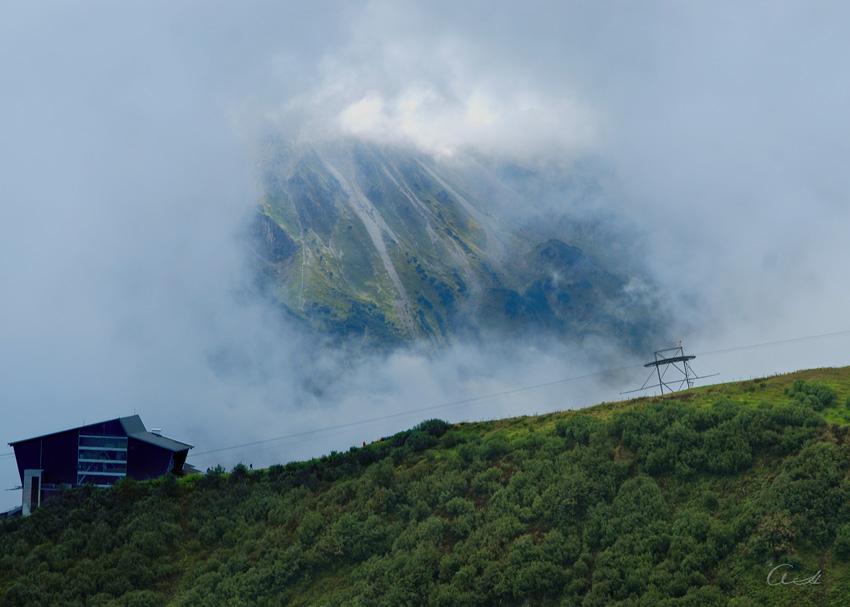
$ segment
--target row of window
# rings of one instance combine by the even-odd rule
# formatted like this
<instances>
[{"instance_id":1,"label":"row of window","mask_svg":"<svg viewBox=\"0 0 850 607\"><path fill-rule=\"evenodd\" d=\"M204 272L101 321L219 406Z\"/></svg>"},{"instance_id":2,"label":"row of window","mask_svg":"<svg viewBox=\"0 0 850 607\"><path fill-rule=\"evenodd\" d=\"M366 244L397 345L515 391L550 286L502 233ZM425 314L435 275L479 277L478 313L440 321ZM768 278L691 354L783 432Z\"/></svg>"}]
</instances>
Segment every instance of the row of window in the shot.
<instances>
[{"instance_id":1,"label":"row of window","mask_svg":"<svg viewBox=\"0 0 850 607\"><path fill-rule=\"evenodd\" d=\"M126 474L127 467L125 463L103 462L80 462L78 465L78 472L89 472L101 474L104 473L109 473Z\"/></svg>"},{"instance_id":2,"label":"row of window","mask_svg":"<svg viewBox=\"0 0 850 607\"><path fill-rule=\"evenodd\" d=\"M94 447L103 449L120 450L126 451L128 441L126 437L102 436L79 435L79 448L90 447Z\"/></svg>"},{"instance_id":3,"label":"row of window","mask_svg":"<svg viewBox=\"0 0 850 607\"><path fill-rule=\"evenodd\" d=\"M78 471L77 484L92 483L99 486L109 486L126 476L127 466L127 446L128 442L127 437L79 435L78 450Z\"/></svg>"}]
</instances>

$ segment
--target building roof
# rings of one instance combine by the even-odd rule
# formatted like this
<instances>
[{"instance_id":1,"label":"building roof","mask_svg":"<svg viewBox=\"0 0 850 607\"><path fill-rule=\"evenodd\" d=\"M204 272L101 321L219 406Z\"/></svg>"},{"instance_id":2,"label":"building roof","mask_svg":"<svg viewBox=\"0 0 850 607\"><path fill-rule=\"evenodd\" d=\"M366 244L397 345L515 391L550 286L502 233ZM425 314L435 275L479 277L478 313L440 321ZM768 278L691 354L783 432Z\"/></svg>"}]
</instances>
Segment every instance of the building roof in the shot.
<instances>
[{"instance_id":1,"label":"building roof","mask_svg":"<svg viewBox=\"0 0 850 607\"><path fill-rule=\"evenodd\" d=\"M80 428L71 428L68 429L37 436L8 443L11 446L13 446L35 440L61 434L79 429ZM82 426L80 427L86 427Z\"/></svg>"},{"instance_id":2,"label":"building roof","mask_svg":"<svg viewBox=\"0 0 850 607\"><path fill-rule=\"evenodd\" d=\"M148 431L128 435L135 439L155 445L162 448L177 452L193 448L193 446L165 437L149 432Z\"/></svg>"},{"instance_id":3,"label":"building roof","mask_svg":"<svg viewBox=\"0 0 850 607\"><path fill-rule=\"evenodd\" d=\"M193 446L147 431L139 416L136 415L119 419L128 436L157 446L175 452L191 449Z\"/></svg>"},{"instance_id":4,"label":"building roof","mask_svg":"<svg viewBox=\"0 0 850 607\"><path fill-rule=\"evenodd\" d=\"M90 426L115 421L119 421L127 436L175 452L191 449L193 446L147 431L143 423L138 415L131 416L98 422L47 434L42 435L9 443L10 447L23 443L76 430Z\"/></svg>"},{"instance_id":5,"label":"building roof","mask_svg":"<svg viewBox=\"0 0 850 607\"><path fill-rule=\"evenodd\" d=\"M141 420L139 415L127 416L119 419L119 420L126 433L129 435L147 431L146 428Z\"/></svg>"}]
</instances>

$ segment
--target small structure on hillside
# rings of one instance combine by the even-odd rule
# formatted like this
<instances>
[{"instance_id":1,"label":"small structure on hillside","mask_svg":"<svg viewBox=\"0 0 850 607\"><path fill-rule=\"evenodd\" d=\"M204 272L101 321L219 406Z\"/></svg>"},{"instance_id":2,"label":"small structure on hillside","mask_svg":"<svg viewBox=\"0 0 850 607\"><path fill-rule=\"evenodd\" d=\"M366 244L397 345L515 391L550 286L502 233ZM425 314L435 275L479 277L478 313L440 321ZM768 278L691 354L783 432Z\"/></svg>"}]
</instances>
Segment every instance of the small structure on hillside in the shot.
<instances>
[{"instance_id":1,"label":"small structure on hillside","mask_svg":"<svg viewBox=\"0 0 850 607\"><path fill-rule=\"evenodd\" d=\"M51 497L62 487L72 487L88 483L107 488L126 476L140 481L170 474L182 475L186 473L186 457L193 446L147 431L138 414L97 423L10 443L14 450L22 485L22 515L26 516Z\"/></svg>"},{"instance_id":2,"label":"small structure on hillside","mask_svg":"<svg viewBox=\"0 0 850 607\"><path fill-rule=\"evenodd\" d=\"M620 393L622 394L632 393L654 388L659 388L663 396L665 387L670 393L680 390L693 387L694 380L718 375L717 373L705 376L698 376L689 365L689 361L694 360L697 356L684 353L681 340L678 347L661 350L654 353L655 359L643 366L652 369L649 376L644 383L641 388ZM668 379L667 374L673 368L673 377ZM657 378L657 383L649 383L656 380Z\"/></svg>"}]
</instances>

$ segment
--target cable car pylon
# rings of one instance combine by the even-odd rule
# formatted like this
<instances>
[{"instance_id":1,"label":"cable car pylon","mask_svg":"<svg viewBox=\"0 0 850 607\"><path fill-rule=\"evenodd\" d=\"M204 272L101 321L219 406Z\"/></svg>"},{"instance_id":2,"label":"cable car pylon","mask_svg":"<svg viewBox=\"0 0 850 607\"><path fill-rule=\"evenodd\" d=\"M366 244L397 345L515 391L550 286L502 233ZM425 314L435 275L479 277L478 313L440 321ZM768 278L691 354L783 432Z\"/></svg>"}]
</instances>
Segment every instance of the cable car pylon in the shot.
<instances>
[{"instance_id":1,"label":"cable car pylon","mask_svg":"<svg viewBox=\"0 0 850 607\"><path fill-rule=\"evenodd\" d=\"M715 376L719 373L702 376L697 375L690 366L689 361L694 360L697 356L689 354L685 354L680 339L678 347L659 350L654 353L655 359L643 366L652 369L649 376L645 381L641 388L619 393L624 394L638 392L659 387L662 395L666 394L663 389L667 388L669 393L681 390L686 386L689 390L693 385L695 380ZM674 379L665 379L671 368L677 372ZM657 378L657 383L649 383L653 378Z\"/></svg>"}]
</instances>

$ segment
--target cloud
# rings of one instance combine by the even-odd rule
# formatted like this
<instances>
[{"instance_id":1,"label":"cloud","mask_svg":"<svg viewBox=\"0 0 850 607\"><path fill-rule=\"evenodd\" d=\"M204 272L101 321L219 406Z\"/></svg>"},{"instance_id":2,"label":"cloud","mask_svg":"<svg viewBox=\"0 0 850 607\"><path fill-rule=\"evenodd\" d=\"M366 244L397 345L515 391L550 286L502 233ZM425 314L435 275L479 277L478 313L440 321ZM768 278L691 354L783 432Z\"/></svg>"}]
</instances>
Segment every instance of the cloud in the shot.
<instances>
[{"instance_id":1,"label":"cloud","mask_svg":"<svg viewBox=\"0 0 850 607\"><path fill-rule=\"evenodd\" d=\"M850 139L846 5L839 3L604 4L581 2L435 2L291 3L164 3L133 6L96 2L4 5L0 17L0 132L0 360L5 442L137 411L149 425L206 449L307 431L315 428L486 395L585 374L612 365L586 356L609 348L527 343L480 348L464 343L435 356L410 351L356 361L324 347L262 302L245 296L245 251L239 235L259 195L256 164L269 133L308 138L349 134L384 142L411 144L456 163L470 159L528 169L524 213L584 213L617 218L617 241L603 248L613 255L634 255L633 240L673 309L680 309L685 345L698 352L846 329L849 176L844 167ZM444 409L449 419L479 419L612 399L633 378L619 375L602 389L590 379ZM704 358L727 379L826 364L847 364L846 341L840 337ZM417 423L417 414L258 448L223 452L219 461L265 463L320 454ZM3 488L17 483L12 465L0 462Z\"/></svg>"},{"instance_id":2,"label":"cloud","mask_svg":"<svg viewBox=\"0 0 850 607\"><path fill-rule=\"evenodd\" d=\"M427 84L414 84L388 98L376 91L368 91L360 99L346 106L337 114L336 120L341 134L354 135L383 143L410 144L433 154L451 156L459 149L471 148L501 155L525 154L531 148L556 144L573 151L587 149L593 141L589 112L567 102L554 103L523 91L508 96L481 86L457 91L449 99Z\"/></svg>"},{"instance_id":3,"label":"cloud","mask_svg":"<svg viewBox=\"0 0 850 607\"><path fill-rule=\"evenodd\" d=\"M840 260L849 252L838 232L849 218L847 206L840 203L850 189L847 177L834 163L846 155L849 124L838 108L850 92L846 84L833 76L846 62L846 43L827 12L789 2L776 11L765 11L765 5L719 6L713 10L681 6L675 13L675 22L654 33L650 62L641 73L646 79L622 78L605 114L609 140L602 153L616 171L624 209L653 237L654 265L674 289L700 299L696 310L708 326L722 326L721 339L758 339L758 335L787 335L815 333L844 328L838 302L848 295L834 280L843 273ZM841 14L847 9L832 4ZM713 330L703 330L709 339Z\"/></svg>"},{"instance_id":4,"label":"cloud","mask_svg":"<svg viewBox=\"0 0 850 607\"><path fill-rule=\"evenodd\" d=\"M302 91L267 110L277 123L290 124L294 116L301 136L309 138L354 135L385 143L413 145L432 154L449 155L466 148L507 156L525 156L544 147L575 153L585 152L595 143L595 112L568 85L542 88L527 73L526 66L514 62L503 62L466 33L444 25L454 18L474 18L457 7L443 6L436 13L448 13L445 20L434 21L435 11L420 3L368 2L350 24L347 37L319 58L314 81Z\"/></svg>"}]
</instances>

